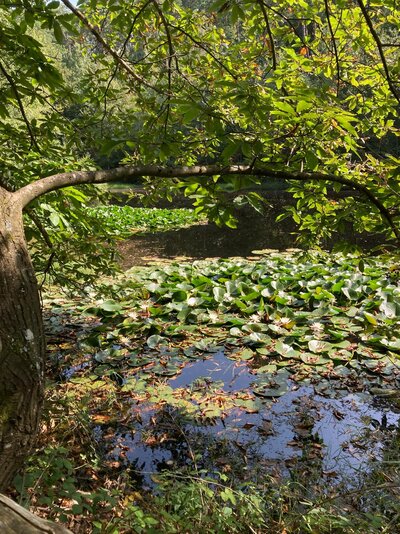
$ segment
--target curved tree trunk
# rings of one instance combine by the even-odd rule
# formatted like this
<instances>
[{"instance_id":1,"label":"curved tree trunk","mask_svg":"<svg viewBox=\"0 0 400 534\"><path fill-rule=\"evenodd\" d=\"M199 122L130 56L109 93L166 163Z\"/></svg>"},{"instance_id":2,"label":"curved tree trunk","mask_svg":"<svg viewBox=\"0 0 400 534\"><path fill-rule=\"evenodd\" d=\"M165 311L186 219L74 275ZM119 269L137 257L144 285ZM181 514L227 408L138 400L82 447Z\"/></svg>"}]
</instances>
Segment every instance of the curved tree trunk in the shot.
<instances>
[{"instance_id":1,"label":"curved tree trunk","mask_svg":"<svg viewBox=\"0 0 400 534\"><path fill-rule=\"evenodd\" d=\"M5 489L29 452L37 433L43 397L43 380L45 345L40 303L36 279L27 248L23 229L22 208L16 195L0 188L0 467L0 490Z\"/></svg>"}]
</instances>

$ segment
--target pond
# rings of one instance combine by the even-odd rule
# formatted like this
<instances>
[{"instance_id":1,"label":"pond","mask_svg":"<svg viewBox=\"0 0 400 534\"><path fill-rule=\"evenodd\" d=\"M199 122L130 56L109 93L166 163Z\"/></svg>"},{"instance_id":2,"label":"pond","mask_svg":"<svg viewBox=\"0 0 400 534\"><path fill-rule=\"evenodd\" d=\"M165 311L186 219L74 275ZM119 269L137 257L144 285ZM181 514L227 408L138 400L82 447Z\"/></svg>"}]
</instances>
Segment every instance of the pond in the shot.
<instances>
[{"instance_id":1,"label":"pond","mask_svg":"<svg viewBox=\"0 0 400 534\"><path fill-rule=\"evenodd\" d=\"M283 205L291 200L282 192L278 194L269 192L268 204L263 215L248 206L235 211L238 222L238 228L219 227L212 223L195 225L177 230L136 235L120 244L123 268L127 269L135 265L143 265L157 258L166 259L199 259L220 257L224 258L235 257L253 257L253 251L271 249L283 251L298 246L296 239L296 232L297 226L291 218L276 223L277 216L282 213ZM349 225L345 238L352 244L364 249L369 249L380 244L379 237L374 237L356 234ZM336 236L331 240L323 245L330 250L342 236Z\"/></svg>"},{"instance_id":2,"label":"pond","mask_svg":"<svg viewBox=\"0 0 400 534\"><path fill-rule=\"evenodd\" d=\"M58 296L46 301L49 334L68 341L61 346L50 343L50 376L57 375L57 395L73 398L87 413L91 435L105 472L110 478L129 477L136 487L157 492L160 473L216 477L222 473L235 488L251 482L262 487L266 480L281 482L292 480L310 488L357 488L386 461L392 443L399 439L400 417L400 287L397 268L390 257L361 257L317 252L307 256L296 250L295 225L289 222L274 223L283 200L278 197L264 215L242 208L238 213L238 229L219 228L212 224L200 224L177 230L135 235L119 244L124 274L102 282L103 295L92 291L68 302ZM375 245L361 236L351 235L352 242L366 248Z\"/></svg>"},{"instance_id":3,"label":"pond","mask_svg":"<svg viewBox=\"0 0 400 534\"><path fill-rule=\"evenodd\" d=\"M111 463L128 469L132 477L145 487L153 488L155 473L165 470L197 469L211 477L216 468L228 472L238 484L247 481L258 482L269 475L282 480L292 475L313 477L308 482L353 487L383 458L385 445L395 435L400 419L400 411L382 403L372 395L340 390L334 398L317 393L313 385L299 385L290 381L288 391L280 397L265 399L258 403L255 413L234 407L219 417L202 419L190 417L181 410L166 404L161 408L155 404L139 402L132 404L130 422L121 427L97 426L95 432L97 441L106 445L104 449ZM221 352L184 366L180 375L165 381L172 388L207 389L211 392L215 384L221 395L248 391L256 378L246 363L236 364Z\"/></svg>"},{"instance_id":4,"label":"pond","mask_svg":"<svg viewBox=\"0 0 400 534\"><path fill-rule=\"evenodd\" d=\"M318 254L306 260L294 254L272 252L250 261L239 259L168 263L132 270L109 282L115 299L92 300L90 296L65 304L57 297L46 304L51 311L48 329L76 342L54 350L53 363L62 368L58 383L78 398L89 394L95 439L110 470L127 473L142 486L153 489L157 472L190 469L210 474L221 469L236 481L259 481L268 476L280 479L306 476L315 483L356 485L386 455L386 447L398 433L400 414L399 328L400 288L397 280L388 276L389 259L371 258L361 261L356 257Z\"/></svg>"}]
</instances>

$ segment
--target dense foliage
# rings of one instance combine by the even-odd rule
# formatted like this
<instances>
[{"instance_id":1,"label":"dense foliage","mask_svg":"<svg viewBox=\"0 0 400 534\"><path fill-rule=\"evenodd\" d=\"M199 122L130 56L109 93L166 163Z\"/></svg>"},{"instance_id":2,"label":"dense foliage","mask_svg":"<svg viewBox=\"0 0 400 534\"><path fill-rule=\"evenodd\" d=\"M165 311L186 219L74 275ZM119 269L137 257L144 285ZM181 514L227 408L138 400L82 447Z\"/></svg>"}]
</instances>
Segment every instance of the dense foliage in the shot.
<instances>
[{"instance_id":1,"label":"dense foliage","mask_svg":"<svg viewBox=\"0 0 400 534\"><path fill-rule=\"evenodd\" d=\"M244 189L242 200L261 210L262 198L252 188L282 177L295 200L284 215L292 215L308 244L349 228L381 234L383 241L400 240L399 57L399 5L393 0L298 0L224 0L193 2L186 0L81 0L78 7L69 0L0 2L0 144L0 189L8 210L1 222L2 254L8 252L11 212L19 223L19 208L26 207L27 235L38 271L54 279L54 269L81 288L101 273L114 274L112 236L124 235L132 219L103 218L93 206L103 194L92 175L84 175L81 188L67 186L69 181L39 181L43 177L95 169L109 170L118 165L139 168L151 164L152 173L132 172L151 200L182 193L193 201L197 213L233 227L232 199ZM203 429L211 422L223 425L234 411L259 417L288 394L307 385L319 398L339 402L350 389L371 397L398 399L399 305L398 267L389 260L327 257L299 260L271 256L254 263L221 261L210 264L174 265L142 273L102 288L107 297L93 301L88 293L70 305L55 297L49 322L51 358L48 366L57 385L48 396L54 404L42 436L48 440L42 458L28 470L28 482L44 488L39 497L20 480L19 491L39 506L52 505L53 514L63 519L78 514L85 527L114 532L122 529L181 531L193 529L193 517L207 529L212 524L221 529L263 530L267 521L279 531L365 531L365 509L377 529L388 530L400 515L387 487L379 505L359 499L360 525L317 500L308 465L297 473L311 483L305 505L303 492L294 520L285 518L293 495L258 487L234 485L250 464L242 443L225 444L227 456L219 466L198 467L203 457L190 441L185 418ZM3 466L13 465L7 456L14 438L27 445L33 437L39 416L44 348L36 289L19 230L4 273L1 333L3 396L2 444ZM122 424L151 448L175 442L177 433L187 445L181 475L186 478L173 495L166 481L161 494L141 507L136 486L126 479L122 439L114 465L105 443ZM248 378L247 386L234 392L205 377L188 387L172 387L190 365L218 358ZM314 431L314 421L301 420L295 444L322 469L323 446ZM31 196L5 194L34 182L38 187ZM258 418L255 432L262 441L272 429ZM174 432L162 422L172 414L178 427ZM104 444L100 451L92 431L96 431ZM23 398L32 413L19 409ZM141 406L132 420L132 404ZM177 172L190 165L198 171ZM11 323L12 309L21 315ZM141 212L140 228L149 212ZM117 502L119 517L111 515Z\"/></svg>"},{"instance_id":2,"label":"dense foliage","mask_svg":"<svg viewBox=\"0 0 400 534\"><path fill-rule=\"evenodd\" d=\"M236 0L194 3L168 0L135 1L95 0L79 2L79 10L69 0L18 2L0 4L3 55L0 64L0 136L1 142L0 183L10 189L55 172L127 163L159 163L173 165L248 163L292 172L307 171L314 173L305 180L288 183L297 203L289 209L307 240L315 242L350 223L358 230L383 233L389 239L399 224L399 165L398 124L399 86L398 6L394 1L352 2L312 0L293 3L283 0L271 4L262 0ZM47 241L45 255L60 255L59 264L83 241L96 266L98 241L86 241L87 228L100 229L81 207L99 192L88 187L84 198L75 191L55 192L32 206L33 223L31 229L36 246ZM193 199L195 205L220 223L233 224L230 202L221 202L226 191L250 187L269 178L224 176L223 172L211 178L146 180L150 193L168 195L177 189ZM63 236L65 225L72 225L76 241L58 239L54 232L47 240L44 231L50 215ZM348 178L347 186L332 180L332 176ZM378 203L372 204L365 194L366 188ZM330 179L317 178L317 172L329 173ZM252 196L250 202L259 207L259 198ZM81 266L87 261L74 254ZM46 270L44 258L37 265Z\"/></svg>"},{"instance_id":3,"label":"dense foliage","mask_svg":"<svg viewBox=\"0 0 400 534\"><path fill-rule=\"evenodd\" d=\"M174 229L183 228L200 222L204 222L204 217L198 216L193 210L182 208L178 209L146 208L133 208L129 206L111 206L99 206L95 208L90 208L89 213L95 217L101 224L105 236L112 235L126 238L137 232L164 231Z\"/></svg>"}]
</instances>

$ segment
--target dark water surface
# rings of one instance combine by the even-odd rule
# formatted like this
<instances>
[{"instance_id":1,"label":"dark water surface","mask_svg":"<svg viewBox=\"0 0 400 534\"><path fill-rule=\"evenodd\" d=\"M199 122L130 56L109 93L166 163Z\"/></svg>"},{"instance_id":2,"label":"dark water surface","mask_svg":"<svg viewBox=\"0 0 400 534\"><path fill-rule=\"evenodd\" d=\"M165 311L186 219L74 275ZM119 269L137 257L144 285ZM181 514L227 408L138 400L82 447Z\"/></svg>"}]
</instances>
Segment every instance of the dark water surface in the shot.
<instances>
[{"instance_id":1,"label":"dark water surface","mask_svg":"<svg viewBox=\"0 0 400 534\"><path fill-rule=\"evenodd\" d=\"M227 258L236 256L251 257L254 251L268 249L283 250L299 246L296 240L297 234L297 226L290 218L276 223L276 218L282 211L284 199L275 199L265 213L261 214L250 208L237 210L238 228L218 227L213 223L196 225L186 228L143 235L135 235L121 244L122 266L127 269L135 265L143 265L155 259L201 259L217 257ZM357 246L368 249L379 244L379 239L375 239L356 234L349 228L344 236L335 236L336 240L345 239ZM336 242L332 240L323 245L330 250Z\"/></svg>"},{"instance_id":2,"label":"dark water surface","mask_svg":"<svg viewBox=\"0 0 400 534\"><path fill-rule=\"evenodd\" d=\"M299 385L291 382L288 392L278 398L260 401L258 413L249 413L237 408L231 410L225 418L198 421L167 405L159 409L148 403L133 403L132 408L132 425L116 431L112 440L108 441L107 453L110 458L130 466L141 484L152 487L151 475L165 469L180 469L187 466L203 469L210 473L221 468L238 473L237 479L257 481L269 474L285 478L294 470L301 475L307 473L315 479L333 484L344 483L353 487L383 456L385 443L397 432L400 419L400 411L381 405L369 394L352 393L348 390L340 391L332 398L317 394L312 384ZM245 362L234 362L220 352L207 358L188 363L179 375L166 381L173 388L189 388L220 383L221 394L248 390L256 377ZM102 441L104 431L98 426L97 438Z\"/></svg>"}]
</instances>

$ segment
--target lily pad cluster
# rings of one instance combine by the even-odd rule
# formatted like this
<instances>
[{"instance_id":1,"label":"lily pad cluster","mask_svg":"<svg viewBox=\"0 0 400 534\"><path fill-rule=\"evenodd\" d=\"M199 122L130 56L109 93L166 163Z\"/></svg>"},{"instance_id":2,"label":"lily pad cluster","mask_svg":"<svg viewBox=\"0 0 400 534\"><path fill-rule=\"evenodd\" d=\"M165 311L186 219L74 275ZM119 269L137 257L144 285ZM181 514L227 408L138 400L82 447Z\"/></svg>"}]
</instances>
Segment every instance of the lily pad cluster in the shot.
<instances>
[{"instance_id":1,"label":"lily pad cluster","mask_svg":"<svg viewBox=\"0 0 400 534\"><path fill-rule=\"evenodd\" d=\"M118 298L101 300L80 306L84 313L97 317L98 322L80 337L81 347L90 361L91 380L110 378L126 391L135 389L137 380L149 383L165 382L180 374L187 364L222 353L235 364L245 363L254 377L250 390L252 399L256 401L280 396L297 383L306 381L314 384L319 393L331 395L350 390L363 391L398 387L400 348L400 283L390 274L395 271L385 257L360 260L352 256L320 255L311 259L296 255L272 254L257 261L248 261L240 259L165 265L161 268L145 268L131 271L116 284ZM200 406L200 398L190 400L188 395L174 392L173 396ZM243 399L231 394L231 405L237 406ZM80 380L78 373L73 380Z\"/></svg>"}]
</instances>

